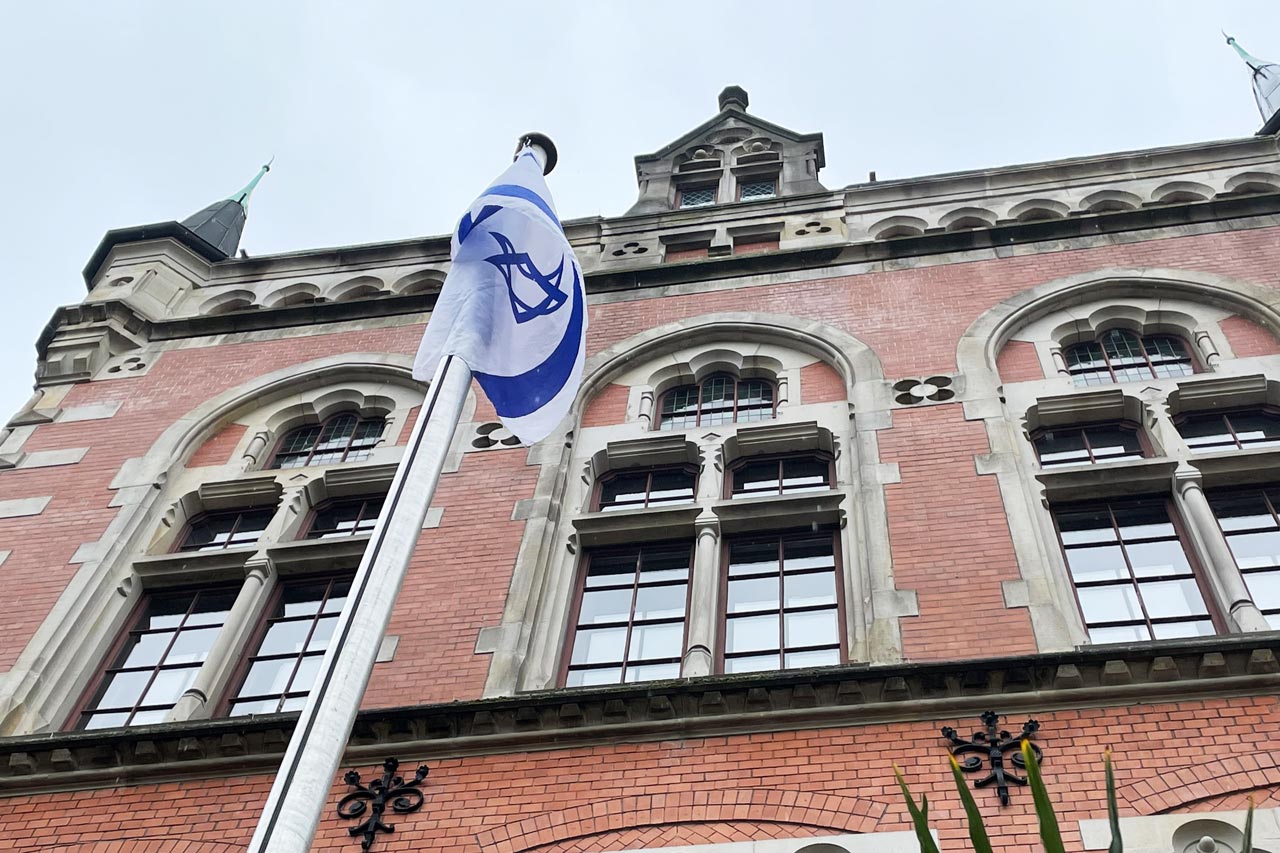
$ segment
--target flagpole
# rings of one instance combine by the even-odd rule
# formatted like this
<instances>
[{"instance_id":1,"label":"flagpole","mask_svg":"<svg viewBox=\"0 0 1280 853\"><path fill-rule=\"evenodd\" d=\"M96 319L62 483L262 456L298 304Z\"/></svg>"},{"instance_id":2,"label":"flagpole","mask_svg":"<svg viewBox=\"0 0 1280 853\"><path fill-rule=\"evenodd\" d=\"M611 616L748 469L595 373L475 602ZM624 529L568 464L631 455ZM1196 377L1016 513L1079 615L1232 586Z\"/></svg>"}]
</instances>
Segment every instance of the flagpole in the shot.
<instances>
[{"instance_id":1,"label":"flagpole","mask_svg":"<svg viewBox=\"0 0 1280 853\"><path fill-rule=\"evenodd\" d=\"M252 853L308 853L341 760L396 599L419 538L471 381L471 371L463 361L449 354L440 361L367 547L315 681L292 735L248 850Z\"/></svg>"}]
</instances>

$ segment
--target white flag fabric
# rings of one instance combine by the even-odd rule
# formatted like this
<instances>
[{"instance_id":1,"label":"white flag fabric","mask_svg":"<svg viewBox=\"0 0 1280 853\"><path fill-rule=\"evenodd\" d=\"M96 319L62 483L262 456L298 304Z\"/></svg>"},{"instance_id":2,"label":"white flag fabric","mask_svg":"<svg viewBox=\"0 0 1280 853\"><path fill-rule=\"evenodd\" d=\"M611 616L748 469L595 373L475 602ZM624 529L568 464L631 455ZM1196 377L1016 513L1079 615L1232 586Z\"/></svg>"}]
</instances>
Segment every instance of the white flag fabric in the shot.
<instances>
[{"instance_id":1,"label":"white flag fabric","mask_svg":"<svg viewBox=\"0 0 1280 853\"><path fill-rule=\"evenodd\" d=\"M414 361L413 376L421 380L431 379L441 357L451 354L466 362L505 426L526 445L548 436L569 410L579 387L584 360L587 317L582 271L554 210L538 159L527 146L510 166L472 205L459 223L452 240L452 264Z\"/></svg>"}]
</instances>

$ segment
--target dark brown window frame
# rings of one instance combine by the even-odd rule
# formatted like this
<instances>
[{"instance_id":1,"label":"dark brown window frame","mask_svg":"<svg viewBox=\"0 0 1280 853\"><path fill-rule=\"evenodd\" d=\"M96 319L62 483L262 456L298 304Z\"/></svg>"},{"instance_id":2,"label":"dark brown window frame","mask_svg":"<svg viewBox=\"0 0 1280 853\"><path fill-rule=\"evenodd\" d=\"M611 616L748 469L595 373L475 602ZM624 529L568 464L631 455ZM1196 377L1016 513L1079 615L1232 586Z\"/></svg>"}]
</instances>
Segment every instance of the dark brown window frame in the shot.
<instances>
[{"instance_id":1,"label":"dark brown window frame","mask_svg":"<svg viewBox=\"0 0 1280 853\"><path fill-rule=\"evenodd\" d=\"M811 489L788 491L783 487L782 466L787 460L810 459L826 462L828 468L826 489L834 488L837 481L834 460L834 456L823 451L800 451L788 453L741 457L735 460L727 467L722 498L734 500L735 494L733 485L734 473L747 465L765 462L777 462L779 474L779 490L775 492L742 492L741 496L770 496L775 497L783 495L817 490Z\"/></svg>"},{"instance_id":2,"label":"dark brown window frame","mask_svg":"<svg viewBox=\"0 0 1280 853\"><path fill-rule=\"evenodd\" d=\"M778 396L777 382L771 379L760 377L742 377L721 371L706 376L697 382L680 384L665 391L658 399L655 408L654 431L663 431L663 424L671 418L664 416L665 403L672 394L696 387L698 404L694 425L681 428L686 429L700 428L704 426L717 426L721 424L703 424L703 387L709 381L723 377L732 380L734 384L732 418L728 423L739 423L739 407L740 399L739 386L744 382L762 382L770 388L771 398L770 416L760 420L771 420L777 418Z\"/></svg>"},{"instance_id":3,"label":"dark brown window frame","mask_svg":"<svg viewBox=\"0 0 1280 853\"><path fill-rule=\"evenodd\" d=\"M160 658L163 662L191 614L191 610L200 595L233 594L238 589L233 585L220 584L208 587L182 587L145 591L130 611L123 627L98 665L63 727L64 731L83 730L92 714L109 712L95 707L113 674L126 669L143 669L139 667L123 667L123 655L132 635L136 633L153 633L172 629L138 630L139 622L154 597L193 595L192 601L178 626ZM139 704L153 683L162 664L152 665L150 679L139 694L138 701L128 713L131 718L146 707ZM216 627L221 631L225 628L225 622L216 626L211 625L191 626L196 629ZM199 669L204 662L191 667L170 667Z\"/></svg>"},{"instance_id":4,"label":"dark brown window frame","mask_svg":"<svg viewBox=\"0 0 1280 853\"><path fill-rule=\"evenodd\" d=\"M1265 415L1273 417L1280 423L1280 407L1264 404L1265 405L1236 407L1222 410L1195 410L1178 413L1173 419L1174 426L1182 436L1182 425L1191 419L1215 416L1223 418L1233 443L1207 446L1188 446L1192 453L1219 452L1229 450L1247 450L1262 446L1264 442L1241 442L1229 420L1231 415Z\"/></svg>"},{"instance_id":5,"label":"dark brown window frame","mask_svg":"<svg viewBox=\"0 0 1280 853\"><path fill-rule=\"evenodd\" d=\"M836 617L838 640L838 665L848 664L847 627L847 613L844 589L844 566L838 528L821 527L817 530L763 532L723 538L720 550L720 581L714 666L716 674L726 674L725 666L728 629L728 590L730 579L730 550L732 542L766 539L777 539L779 560L778 577L786 576L783 550L786 539L814 538L818 534L827 534L832 538L833 568L836 592ZM786 656L789 650L785 643L786 614L830 609L830 605L817 605L788 609L785 605L785 591L782 580L779 586L778 611L761 611L761 614L777 612L779 619L779 661L782 666L778 671L786 671ZM817 574L827 569L816 569L792 574ZM749 657L762 652L743 652L732 657ZM801 650L812 650L819 647L807 647ZM827 648L832 644L827 644L820 648Z\"/></svg>"},{"instance_id":6,"label":"dark brown window frame","mask_svg":"<svg viewBox=\"0 0 1280 853\"><path fill-rule=\"evenodd\" d=\"M656 465L612 470L597 478L593 490L590 504L592 512L604 512L602 498L604 486L617 477L644 473L648 475L644 502L639 504L628 504L616 511L649 508L653 476L656 473L679 471L690 474L693 479L692 486L693 494L688 503L696 502L700 475L698 466L686 464L684 465ZM687 504L665 503L659 506L682 506Z\"/></svg>"},{"instance_id":7,"label":"dark brown window frame","mask_svg":"<svg viewBox=\"0 0 1280 853\"><path fill-rule=\"evenodd\" d=\"M347 535L356 535L359 531L354 528L350 534L333 535L325 537L313 535L315 522L318 516L323 512L341 504L352 504L358 502L362 504L360 512L357 517L357 526L364 520L368 503L372 501L385 501L386 494L371 494L327 499L311 508L297 536L299 540L314 540L338 538ZM378 515L382 514L380 507ZM376 524L377 514L374 518Z\"/></svg>"},{"instance_id":8,"label":"dark brown window frame","mask_svg":"<svg viewBox=\"0 0 1280 853\"><path fill-rule=\"evenodd\" d=\"M1141 381L1168 378L1159 376L1146 344L1147 340L1155 338L1166 338L1178 341L1186 353L1186 363L1190 367L1191 375L1202 371L1195 354L1195 349L1186 338L1178 334L1155 332L1148 334L1125 328L1116 328L1097 333L1091 338L1078 340L1062 348L1062 355L1067 367L1067 371L1075 387L1104 387L1108 384L1120 384L1131 381ZM1149 376L1136 380L1122 380L1118 378L1116 368L1106 350L1106 346L1102 340L1103 336L1114 332L1122 332L1137 338ZM1111 379L1111 383L1083 384L1075 382L1076 376L1093 375L1101 375L1102 371L1095 368L1082 369L1078 371L1073 370L1070 361L1070 354L1073 349L1093 344L1099 347L1105 367ZM1182 359L1177 359L1174 363L1182 363Z\"/></svg>"},{"instance_id":9,"label":"dark brown window frame","mask_svg":"<svg viewBox=\"0 0 1280 853\"><path fill-rule=\"evenodd\" d=\"M256 506L203 512L188 520L172 549L173 553L185 552L194 553L211 552L236 547L247 547L250 543L235 543L231 541L239 530L246 514L263 512L267 514L266 524L258 531L260 540L262 534L270 524L277 510L277 506ZM188 547L188 542L194 528L212 518L235 516L236 520L228 534L226 543L218 547Z\"/></svg>"},{"instance_id":10,"label":"dark brown window frame","mask_svg":"<svg viewBox=\"0 0 1280 853\"><path fill-rule=\"evenodd\" d=\"M380 421L382 425L377 438L369 449L370 452L384 440L387 423L386 417L382 415L364 416L357 412L348 410L335 413L318 422L302 424L291 428L278 438L267 458L269 460L263 470L286 470L279 468L279 456L287 441L298 432L315 428L319 430L304 463L289 468L310 467L315 456L320 437L328 425L339 418L356 417L356 424L342 451L342 459L324 464L341 464L347 461L355 438L363 424ZM327 449L326 453L335 452Z\"/></svg>"},{"instance_id":11,"label":"dark brown window frame","mask_svg":"<svg viewBox=\"0 0 1280 853\"><path fill-rule=\"evenodd\" d=\"M1139 583L1152 583L1183 578L1163 576L1136 577L1126 545L1147 540L1139 539L1124 540L1115 519L1114 507L1157 502L1161 503L1174 530L1174 537L1181 546L1206 609L1207 616L1217 634L1225 633L1226 622L1218 608L1208 576L1198 559L1184 525L1169 495L1149 495L1116 499L1101 499L1052 505L1051 512L1055 533L1081 621L1087 635L1091 628L1123 627L1134 620L1121 620L1090 625L1084 613L1079 594L1080 587L1120 586L1126 582L1134 589L1150 639L1142 642L1158 642L1151 627L1156 624L1174 624L1191 621L1188 617L1167 617L1156 620L1150 618L1145 601L1142 597ZM1106 507L1128 574L1128 581L1095 581L1080 583L1071 576L1067 546L1063 540L1057 513L1080 511L1102 506Z\"/></svg>"},{"instance_id":12,"label":"dark brown window frame","mask_svg":"<svg viewBox=\"0 0 1280 853\"><path fill-rule=\"evenodd\" d=\"M290 575L277 583L232 672L223 695L216 705L217 710L216 717L230 718L232 708L236 702L241 700L238 694L244 685L251 667L259 657L257 653L272 624L279 621L302 621L298 619L274 619L272 615L282 602L286 586L325 582L329 583L325 598L311 618L312 622L303 645L303 652L292 656L296 658L294 666L289 677L291 681L305 655L306 647L314 633L316 624L323 613L323 608L331 593L333 583L353 580L355 569L346 571L328 572L320 574ZM291 656L285 654L263 655L260 659L283 659ZM277 705L281 704L289 696L281 693ZM253 701L258 697L250 696L242 701Z\"/></svg>"},{"instance_id":13,"label":"dark brown window frame","mask_svg":"<svg viewBox=\"0 0 1280 853\"><path fill-rule=\"evenodd\" d=\"M1116 420L1096 421L1078 424L1070 424L1052 427L1042 427L1031 433L1029 437L1038 462L1044 468L1053 469L1074 465L1095 464L1135 458L1151 458L1156 454L1144 427L1136 422L1122 419ZM1089 458L1087 462L1073 462L1044 465L1037 442L1046 434L1061 431L1081 432ZM1106 457L1101 460L1096 459L1084 431L1104 427L1112 427L1133 432L1137 437L1141 453L1139 457L1127 456Z\"/></svg>"},{"instance_id":14,"label":"dark brown window frame","mask_svg":"<svg viewBox=\"0 0 1280 853\"><path fill-rule=\"evenodd\" d=\"M642 571L638 569L633 574L631 601L623 644L623 659L620 663L578 667L584 670L614 668L621 669L622 681L618 684L637 683L625 681L627 668L632 665L644 666L674 662L680 668L688 648L689 617L691 605L696 541L681 539L595 549L585 552L579 564L572 606L568 615L564 646L558 671L558 685L565 688L572 665L572 655L578 632L582 626L578 625L592 558L634 552L642 554L645 549L670 549L684 544L689 548L688 573L683 583L686 587L684 613L678 618L669 618L644 621L645 625L668 624L680 621L683 627L679 657L674 660L650 661L631 665L626 659L635 622L635 607ZM673 586L682 582L677 581L653 582L646 586ZM620 627L621 623L604 623L593 627Z\"/></svg>"},{"instance_id":15,"label":"dark brown window frame","mask_svg":"<svg viewBox=\"0 0 1280 853\"><path fill-rule=\"evenodd\" d=\"M1255 485L1211 490L1206 496L1212 509L1212 501L1216 497L1256 493L1261 495L1277 526L1276 528L1246 528L1229 531L1222 527L1221 521L1215 509L1214 517L1232 553L1233 562L1243 578L1251 599L1265 618L1272 615L1280 615L1280 606L1264 609L1258 605L1253 592L1248 586L1247 579L1250 574L1280 573L1280 562L1274 567L1253 568L1247 569L1240 567L1234 551L1229 545L1232 535L1247 535L1252 533L1280 531L1280 516L1276 504L1267 493L1267 485Z\"/></svg>"}]
</instances>

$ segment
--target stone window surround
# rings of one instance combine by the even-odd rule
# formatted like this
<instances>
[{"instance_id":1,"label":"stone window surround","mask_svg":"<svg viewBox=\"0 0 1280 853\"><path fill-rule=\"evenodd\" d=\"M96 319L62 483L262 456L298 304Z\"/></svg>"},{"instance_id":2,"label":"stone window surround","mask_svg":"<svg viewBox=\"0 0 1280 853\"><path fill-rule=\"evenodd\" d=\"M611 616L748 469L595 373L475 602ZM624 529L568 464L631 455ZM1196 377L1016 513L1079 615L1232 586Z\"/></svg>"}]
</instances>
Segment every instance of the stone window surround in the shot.
<instances>
[{"instance_id":1,"label":"stone window surround","mask_svg":"<svg viewBox=\"0 0 1280 853\"><path fill-rule=\"evenodd\" d=\"M173 422L144 455L125 462L112 480L112 506L119 510L98 541L82 543L70 562L80 567L9 672L0 677L0 735L47 731L62 725L144 589L184 583L191 577L238 579L262 593L281 574L330 569L335 558L357 565L366 537L293 542L313 503L337 495L374 491L380 477L384 490L403 448L379 446L370 460L331 466L240 475L255 462L242 454L256 436L250 427L227 464L188 470L183 462L230 423L268 426L267 420L299 405L383 397L395 401L395 425L387 428L386 439L392 442L411 407L421 403L423 385L410 378L411 356L380 353L342 353L272 371L213 397ZM153 553L179 534L188 512L232 499L241 487L229 483L240 478L255 484L278 477L284 491L277 514L255 548L226 549L217 558L173 560L174 555ZM224 630L218 642L242 646L244 638ZM203 702L187 716L207 716ZM427 527L439 522L439 512L428 515Z\"/></svg>"},{"instance_id":2,"label":"stone window surround","mask_svg":"<svg viewBox=\"0 0 1280 853\"><path fill-rule=\"evenodd\" d=\"M1238 810L1121 817L1118 823L1127 853L1196 853L1199 840L1208 836L1216 842L1216 847L1206 847L1209 853L1232 853L1239 850L1246 811ZM1280 850L1280 809L1259 809L1254 812L1253 849L1255 853L1273 853ZM1111 837L1109 822L1105 819L1090 819L1078 821L1084 851L1105 850L1109 848Z\"/></svg>"},{"instance_id":3,"label":"stone window surround","mask_svg":"<svg viewBox=\"0 0 1280 853\"><path fill-rule=\"evenodd\" d=\"M685 532L693 525L696 538L721 536L713 505L722 498L724 454L716 449L739 431L815 418L834 435L843 435L831 518L854 521L840 530L846 601L859 603L850 607L850 659L889 663L901 660L900 617L916 614L914 593L894 589L885 522L884 484L897 481L896 466L878 465L876 431L892 425L880 385L884 375L872 350L852 336L817 321L783 315L725 312L685 318L620 341L589 359L573 416L576 420L599 392L615 384L631 388L623 422L574 430L563 448L544 442L530 451L529 462L542 466L533 498L517 503L513 517L527 522L501 621L480 630L475 652L493 654L484 695L503 696L553 687L565 639L573 578L577 577L581 547L665 530ZM736 372L752 361L779 370L794 397L798 397L801 366L824 360L846 378L848 401L782 406L775 421L665 432L649 430L656 392L703 373L727 367ZM595 478L610 466L603 446L611 443L616 454L626 440L653 437L672 444L652 459L685 462L696 451L703 464L695 504L608 513L631 521L585 519ZM702 667L710 672L710 639L689 642L707 648ZM859 403L866 408L850 429L850 411ZM711 524L695 525L704 509ZM726 516L749 510L724 506ZM714 572L695 572L697 576L714 579ZM618 525L631 527L634 533L623 533ZM860 465L854 457L873 460Z\"/></svg>"}]
</instances>

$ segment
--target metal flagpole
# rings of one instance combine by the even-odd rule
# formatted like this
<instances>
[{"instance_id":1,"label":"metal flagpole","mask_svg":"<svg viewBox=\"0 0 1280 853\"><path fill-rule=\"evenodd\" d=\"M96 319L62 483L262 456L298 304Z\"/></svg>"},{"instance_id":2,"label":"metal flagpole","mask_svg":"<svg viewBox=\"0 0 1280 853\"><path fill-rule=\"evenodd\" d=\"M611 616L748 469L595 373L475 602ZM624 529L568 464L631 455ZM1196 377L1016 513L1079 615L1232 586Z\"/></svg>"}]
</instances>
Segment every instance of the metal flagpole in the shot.
<instances>
[{"instance_id":1,"label":"metal flagpole","mask_svg":"<svg viewBox=\"0 0 1280 853\"><path fill-rule=\"evenodd\" d=\"M444 357L438 366L383 509L357 571L320 670L292 736L249 847L250 853L307 853L349 739L349 735L406 571L420 536L471 381L471 370L453 355Z\"/></svg>"}]
</instances>

